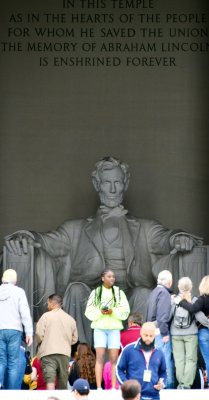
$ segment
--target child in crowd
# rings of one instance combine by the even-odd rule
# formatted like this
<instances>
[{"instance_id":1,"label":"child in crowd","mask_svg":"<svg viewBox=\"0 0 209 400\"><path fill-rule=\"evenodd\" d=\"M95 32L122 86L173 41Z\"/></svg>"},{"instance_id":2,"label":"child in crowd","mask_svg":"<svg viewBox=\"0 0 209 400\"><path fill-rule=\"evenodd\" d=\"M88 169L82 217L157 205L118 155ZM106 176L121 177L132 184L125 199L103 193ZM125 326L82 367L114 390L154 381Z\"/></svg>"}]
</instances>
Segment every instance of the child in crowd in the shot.
<instances>
[{"instance_id":1,"label":"child in crowd","mask_svg":"<svg viewBox=\"0 0 209 400\"><path fill-rule=\"evenodd\" d=\"M37 384L36 389L39 390L46 390L46 384L43 376L41 363L37 356L35 356L32 360L31 366L32 366L31 380L36 382Z\"/></svg>"},{"instance_id":2,"label":"child in crowd","mask_svg":"<svg viewBox=\"0 0 209 400\"><path fill-rule=\"evenodd\" d=\"M36 380L33 380L31 379L32 367L31 363L32 365L33 358L31 358L31 355L29 351L28 351L24 354L26 354L26 365L25 372L22 385L22 390L36 390L37 386L37 384Z\"/></svg>"}]
</instances>

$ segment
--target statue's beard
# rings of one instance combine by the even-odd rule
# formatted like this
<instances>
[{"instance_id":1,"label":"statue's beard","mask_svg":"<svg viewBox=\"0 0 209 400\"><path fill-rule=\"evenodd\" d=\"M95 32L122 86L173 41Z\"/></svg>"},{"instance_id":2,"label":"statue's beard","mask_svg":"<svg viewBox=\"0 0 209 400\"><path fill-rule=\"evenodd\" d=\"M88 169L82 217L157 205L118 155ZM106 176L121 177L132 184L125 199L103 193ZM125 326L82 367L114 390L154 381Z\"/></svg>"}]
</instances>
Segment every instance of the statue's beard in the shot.
<instances>
[{"instance_id":1,"label":"statue's beard","mask_svg":"<svg viewBox=\"0 0 209 400\"><path fill-rule=\"evenodd\" d=\"M142 340L144 339L140 338L141 349L148 352L148 351L152 351L154 348L155 341L154 343L154 341L149 344L147 344Z\"/></svg>"},{"instance_id":2,"label":"statue's beard","mask_svg":"<svg viewBox=\"0 0 209 400\"><path fill-rule=\"evenodd\" d=\"M101 204L107 206L105 207L113 208L118 206L122 203L123 199L123 191L121 194L113 195L112 198L110 198L111 196L108 197L105 193L101 192L100 191L99 195L101 203Z\"/></svg>"}]
</instances>

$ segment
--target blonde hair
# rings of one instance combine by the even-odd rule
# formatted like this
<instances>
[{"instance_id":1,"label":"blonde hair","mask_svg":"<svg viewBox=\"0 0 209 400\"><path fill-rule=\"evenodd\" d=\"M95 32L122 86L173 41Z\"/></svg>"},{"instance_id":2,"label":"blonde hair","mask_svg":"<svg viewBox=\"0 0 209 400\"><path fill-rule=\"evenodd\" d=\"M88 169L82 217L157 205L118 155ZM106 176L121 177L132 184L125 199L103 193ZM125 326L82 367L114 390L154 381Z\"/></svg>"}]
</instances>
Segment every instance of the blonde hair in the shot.
<instances>
[{"instance_id":1,"label":"blonde hair","mask_svg":"<svg viewBox=\"0 0 209 400\"><path fill-rule=\"evenodd\" d=\"M180 293L185 292L191 292L193 285L191 279L188 277L182 277L178 282L178 288Z\"/></svg>"},{"instance_id":2,"label":"blonde hair","mask_svg":"<svg viewBox=\"0 0 209 400\"><path fill-rule=\"evenodd\" d=\"M207 275L203 277L200 283L199 288L200 295L209 295L209 275Z\"/></svg>"}]
</instances>

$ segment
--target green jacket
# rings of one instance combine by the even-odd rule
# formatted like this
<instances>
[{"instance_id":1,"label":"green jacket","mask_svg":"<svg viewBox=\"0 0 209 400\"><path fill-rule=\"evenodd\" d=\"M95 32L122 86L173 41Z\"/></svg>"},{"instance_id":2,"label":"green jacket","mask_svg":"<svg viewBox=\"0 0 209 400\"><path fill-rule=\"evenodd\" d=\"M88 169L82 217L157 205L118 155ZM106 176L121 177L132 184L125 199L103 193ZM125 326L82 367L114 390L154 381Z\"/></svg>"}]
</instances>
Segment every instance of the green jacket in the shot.
<instances>
[{"instance_id":1,"label":"green jacket","mask_svg":"<svg viewBox=\"0 0 209 400\"><path fill-rule=\"evenodd\" d=\"M85 316L92 321L91 328L96 329L119 329L119 330L123 329L122 321L127 319L130 312L129 304L127 299L125 293L116 286L113 286L115 292L116 304L114 302L112 288L108 289L102 286L102 290L101 303L98 304L96 300L99 292L99 288L94 289L91 293L88 300L85 312ZM101 314L101 307L106 306L110 309L112 309L112 314L107 315Z\"/></svg>"}]
</instances>

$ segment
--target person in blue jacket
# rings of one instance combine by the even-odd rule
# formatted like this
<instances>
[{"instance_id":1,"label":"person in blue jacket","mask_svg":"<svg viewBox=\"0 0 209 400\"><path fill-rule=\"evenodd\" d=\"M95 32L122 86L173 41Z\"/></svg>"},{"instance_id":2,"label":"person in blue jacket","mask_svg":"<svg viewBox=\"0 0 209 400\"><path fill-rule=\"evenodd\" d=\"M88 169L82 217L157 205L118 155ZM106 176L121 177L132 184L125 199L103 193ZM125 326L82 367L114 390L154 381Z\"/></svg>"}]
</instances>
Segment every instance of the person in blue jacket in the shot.
<instances>
[{"instance_id":1,"label":"person in blue jacket","mask_svg":"<svg viewBox=\"0 0 209 400\"><path fill-rule=\"evenodd\" d=\"M119 383L121 384L129 379L136 379L141 385L141 400L145 399L154 400L160 399L160 390L164 388L166 384L166 365L164 355L162 351L155 348L154 344L155 332L155 326L153 322L146 322L142 325L141 334L141 338L137 341L126 346L123 350L118 360L116 367L116 373Z\"/></svg>"}]
</instances>

